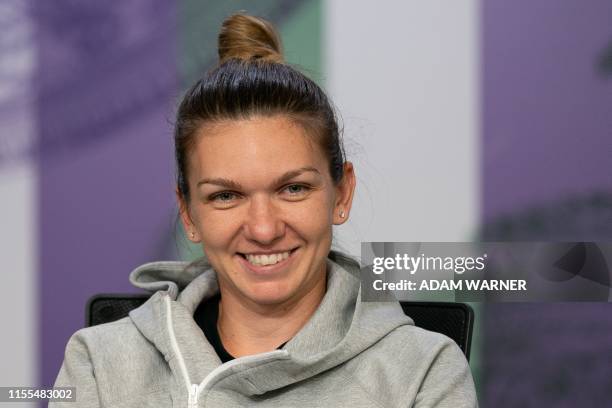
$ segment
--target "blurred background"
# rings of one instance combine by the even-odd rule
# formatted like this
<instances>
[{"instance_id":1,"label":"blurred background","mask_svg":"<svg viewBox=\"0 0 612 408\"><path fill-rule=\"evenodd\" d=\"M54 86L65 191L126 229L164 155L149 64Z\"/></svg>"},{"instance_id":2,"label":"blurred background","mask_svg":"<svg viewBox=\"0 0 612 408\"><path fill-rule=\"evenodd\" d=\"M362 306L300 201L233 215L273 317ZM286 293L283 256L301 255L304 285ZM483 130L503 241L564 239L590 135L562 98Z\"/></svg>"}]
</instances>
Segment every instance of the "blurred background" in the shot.
<instances>
[{"instance_id":1,"label":"blurred background","mask_svg":"<svg viewBox=\"0 0 612 408\"><path fill-rule=\"evenodd\" d=\"M173 113L182 92L216 62L216 36L223 18L239 10L268 18L278 26L284 42L286 58L326 88L342 116L348 157L355 163L359 185L350 223L335 230L335 245L358 257L360 241L464 241L475 240L612 241L612 2L605 0L500 0L428 1L265 0L261 1L145 0L106 2L0 0L0 259L2 266L0 386L52 386L69 336L83 326L86 299L99 292L133 292L126 277L140 263L165 259L191 259L199 252L186 244L176 223L172 134ZM515 406L606 406L612 389L612 308L609 303L476 304L478 318L471 362L482 406Z\"/></svg>"}]
</instances>

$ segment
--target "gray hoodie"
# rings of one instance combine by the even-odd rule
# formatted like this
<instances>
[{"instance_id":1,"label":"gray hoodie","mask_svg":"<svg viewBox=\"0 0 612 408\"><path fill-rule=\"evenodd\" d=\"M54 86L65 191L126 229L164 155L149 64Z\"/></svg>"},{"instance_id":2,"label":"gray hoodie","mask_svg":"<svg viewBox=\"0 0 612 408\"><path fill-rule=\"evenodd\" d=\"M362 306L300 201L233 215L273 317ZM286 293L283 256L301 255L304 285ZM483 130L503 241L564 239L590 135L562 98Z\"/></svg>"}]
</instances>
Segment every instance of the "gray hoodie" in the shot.
<instances>
[{"instance_id":1,"label":"gray hoodie","mask_svg":"<svg viewBox=\"0 0 612 408\"><path fill-rule=\"evenodd\" d=\"M477 407L473 381L467 361L458 346L446 336L416 328L397 302L360 302L359 269L351 262L328 260L327 292L315 313L303 328L280 350L239 358L222 364L192 315L200 302L219 291L214 270L178 262L159 262L146 264L131 272L130 279L135 286L155 292L142 306L130 312L129 317L110 323L79 330L70 338L55 386L76 386L77 402L50 403L51 407L254 407Z\"/></svg>"}]
</instances>

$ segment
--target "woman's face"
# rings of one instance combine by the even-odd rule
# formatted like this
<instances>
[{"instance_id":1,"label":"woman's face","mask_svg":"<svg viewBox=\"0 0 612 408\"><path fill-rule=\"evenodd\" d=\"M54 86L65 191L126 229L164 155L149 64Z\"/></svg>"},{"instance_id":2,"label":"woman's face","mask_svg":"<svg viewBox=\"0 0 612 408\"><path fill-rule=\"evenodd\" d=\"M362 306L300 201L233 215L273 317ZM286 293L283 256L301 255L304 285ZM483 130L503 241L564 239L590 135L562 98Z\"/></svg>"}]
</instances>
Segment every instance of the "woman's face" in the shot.
<instances>
[{"instance_id":1,"label":"woman's face","mask_svg":"<svg viewBox=\"0 0 612 408\"><path fill-rule=\"evenodd\" d=\"M246 120L227 121L202 128L196 136L197 143L189 158L188 176L191 197L189 204L182 203L182 219L189 238L195 242L201 242L207 257L218 274L221 289L257 304L277 304L298 299L324 280L326 258L331 246L332 224L341 224L348 218L355 182L352 164L345 164L345 176L339 185L334 185L329 172L329 163L316 142L298 125L282 115L271 117L257 117Z\"/></svg>"}]
</instances>

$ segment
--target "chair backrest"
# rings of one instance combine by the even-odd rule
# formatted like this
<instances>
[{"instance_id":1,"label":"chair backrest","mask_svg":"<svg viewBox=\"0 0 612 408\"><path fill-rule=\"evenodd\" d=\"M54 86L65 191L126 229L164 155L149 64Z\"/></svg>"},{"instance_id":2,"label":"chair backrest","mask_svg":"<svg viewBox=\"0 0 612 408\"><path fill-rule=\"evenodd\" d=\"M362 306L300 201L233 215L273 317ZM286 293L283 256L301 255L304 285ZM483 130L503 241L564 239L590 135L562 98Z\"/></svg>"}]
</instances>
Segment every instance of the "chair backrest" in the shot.
<instances>
[{"instance_id":1,"label":"chair backrest","mask_svg":"<svg viewBox=\"0 0 612 408\"><path fill-rule=\"evenodd\" d=\"M445 302L400 302L405 314L412 318L417 326L432 331L442 333L455 341L464 353L467 359L469 359L474 316L472 308L468 304ZM151 296L147 294L98 294L89 299L86 308L86 326L92 326L117 320L128 316L129 312L143 304Z\"/></svg>"},{"instance_id":2,"label":"chair backrest","mask_svg":"<svg viewBox=\"0 0 612 408\"><path fill-rule=\"evenodd\" d=\"M96 294L89 299L86 306L86 310L85 321L86 327L94 326L100 324L112 322L128 316L129 312L146 302L151 295L149 294Z\"/></svg>"},{"instance_id":3,"label":"chair backrest","mask_svg":"<svg viewBox=\"0 0 612 408\"><path fill-rule=\"evenodd\" d=\"M470 305L464 303L444 302L414 302L400 302L404 313L413 319L415 325L427 330L443 334L454 340L461 349L469 361L471 341L473 331L474 313Z\"/></svg>"}]
</instances>

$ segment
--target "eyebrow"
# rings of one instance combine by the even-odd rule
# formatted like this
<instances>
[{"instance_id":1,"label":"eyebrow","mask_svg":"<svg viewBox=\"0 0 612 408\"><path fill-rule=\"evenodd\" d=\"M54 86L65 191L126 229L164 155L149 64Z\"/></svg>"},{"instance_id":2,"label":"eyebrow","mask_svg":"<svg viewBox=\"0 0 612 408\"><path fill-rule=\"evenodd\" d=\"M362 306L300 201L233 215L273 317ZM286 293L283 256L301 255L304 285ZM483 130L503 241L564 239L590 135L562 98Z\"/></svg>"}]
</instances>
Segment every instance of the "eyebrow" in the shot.
<instances>
[{"instance_id":1,"label":"eyebrow","mask_svg":"<svg viewBox=\"0 0 612 408\"><path fill-rule=\"evenodd\" d=\"M295 170L289 171L275 180L274 185L279 185L284 183L306 172L312 172L316 173L320 175L320 173L316 168L308 166L309 167L304 167Z\"/></svg>"},{"instance_id":2,"label":"eyebrow","mask_svg":"<svg viewBox=\"0 0 612 408\"><path fill-rule=\"evenodd\" d=\"M199 181L196 187L199 187L204 184L211 184L228 188L237 190L241 190L242 188L241 184L232 180L224 178L206 178ZM284 183L306 172L312 172L316 173L320 175L320 171L313 167L308 166L293 170L289 171L281 176L274 180L273 185L279 185Z\"/></svg>"}]
</instances>

